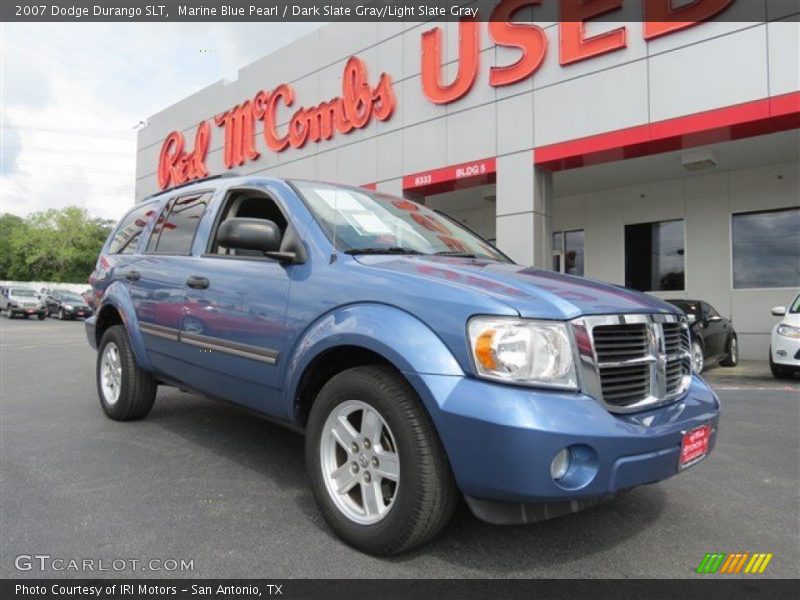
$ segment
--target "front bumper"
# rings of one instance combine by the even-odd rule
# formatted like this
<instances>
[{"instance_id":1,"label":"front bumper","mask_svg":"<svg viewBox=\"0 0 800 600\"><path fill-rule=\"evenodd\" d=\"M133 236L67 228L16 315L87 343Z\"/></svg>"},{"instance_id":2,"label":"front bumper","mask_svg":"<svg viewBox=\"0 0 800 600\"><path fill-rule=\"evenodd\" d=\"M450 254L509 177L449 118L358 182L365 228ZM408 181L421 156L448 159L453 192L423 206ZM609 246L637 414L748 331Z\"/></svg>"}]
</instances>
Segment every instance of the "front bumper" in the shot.
<instances>
[{"instance_id":1,"label":"front bumper","mask_svg":"<svg viewBox=\"0 0 800 600\"><path fill-rule=\"evenodd\" d=\"M800 340L783 336L773 332L771 339L771 343L770 350L773 363L781 365L796 367L800 368Z\"/></svg>"},{"instance_id":2,"label":"front bumper","mask_svg":"<svg viewBox=\"0 0 800 600\"><path fill-rule=\"evenodd\" d=\"M9 306L6 310L13 315L30 315L28 316L44 314L46 310L42 307L23 307L17 306L13 307Z\"/></svg>"},{"instance_id":3,"label":"front bumper","mask_svg":"<svg viewBox=\"0 0 800 600\"><path fill-rule=\"evenodd\" d=\"M88 308L84 309L79 309L75 308L71 309L67 309L62 307L61 309L68 318L90 318L93 314L93 310Z\"/></svg>"},{"instance_id":4,"label":"front bumper","mask_svg":"<svg viewBox=\"0 0 800 600\"><path fill-rule=\"evenodd\" d=\"M428 407L446 450L458 484L468 499L518 504L553 503L576 500L587 502L612 495L621 490L666 479L677 474L681 442L684 432L704 424L712 426L710 449L715 445L720 406L717 397L700 378L694 376L686 396L673 404L633 414L616 415L609 412L595 400L583 394L509 386L468 377L407 374ZM581 448L585 453L587 471L567 484L556 482L550 475L550 463L560 450L569 446Z\"/></svg>"}]
</instances>

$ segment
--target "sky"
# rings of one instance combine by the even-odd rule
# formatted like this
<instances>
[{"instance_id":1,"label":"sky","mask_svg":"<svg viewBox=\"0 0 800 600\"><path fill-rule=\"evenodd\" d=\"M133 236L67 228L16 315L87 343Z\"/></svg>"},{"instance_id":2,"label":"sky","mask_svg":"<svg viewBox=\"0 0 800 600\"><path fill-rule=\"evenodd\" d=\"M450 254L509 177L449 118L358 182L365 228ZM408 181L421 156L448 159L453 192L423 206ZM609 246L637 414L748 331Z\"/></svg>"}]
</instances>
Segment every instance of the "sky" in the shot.
<instances>
[{"instance_id":1,"label":"sky","mask_svg":"<svg viewBox=\"0 0 800 600\"><path fill-rule=\"evenodd\" d=\"M0 23L0 211L24 216L37 211L74 205L86 208L92 216L117 220L134 203L136 144L136 126L153 114L219 79L235 79L238 69L319 27L320 23Z\"/></svg>"}]
</instances>

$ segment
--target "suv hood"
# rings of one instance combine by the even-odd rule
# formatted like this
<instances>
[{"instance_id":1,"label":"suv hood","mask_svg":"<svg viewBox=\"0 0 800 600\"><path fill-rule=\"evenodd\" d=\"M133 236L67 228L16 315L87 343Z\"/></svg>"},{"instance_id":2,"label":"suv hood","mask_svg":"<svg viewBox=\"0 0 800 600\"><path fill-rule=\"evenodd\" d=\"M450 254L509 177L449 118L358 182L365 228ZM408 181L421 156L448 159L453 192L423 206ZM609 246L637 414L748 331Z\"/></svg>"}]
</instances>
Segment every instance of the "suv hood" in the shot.
<instances>
[{"instance_id":1,"label":"suv hood","mask_svg":"<svg viewBox=\"0 0 800 600\"><path fill-rule=\"evenodd\" d=\"M465 292L487 295L510 306L525 318L570 319L583 315L626 313L678 313L676 308L653 296L595 280L501 262L453 257L366 255L358 255L355 259L363 265L398 274L428 279L446 286L459 288Z\"/></svg>"}]
</instances>

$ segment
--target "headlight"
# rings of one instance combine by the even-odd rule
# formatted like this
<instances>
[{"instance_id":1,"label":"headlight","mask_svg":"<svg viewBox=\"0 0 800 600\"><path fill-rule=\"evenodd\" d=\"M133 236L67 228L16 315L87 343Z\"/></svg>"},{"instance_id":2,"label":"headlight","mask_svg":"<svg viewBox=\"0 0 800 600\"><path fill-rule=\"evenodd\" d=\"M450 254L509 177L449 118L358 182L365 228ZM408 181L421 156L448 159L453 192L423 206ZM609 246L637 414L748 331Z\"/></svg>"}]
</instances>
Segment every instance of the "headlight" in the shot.
<instances>
[{"instance_id":1,"label":"headlight","mask_svg":"<svg viewBox=\"0 0 800 600\"><path fill-rule=\"evenodd\" d=\"M577 389L577 378L567 323L548 321L538 321L496 317L475 317L469 321L468 330L472 359L477 374L482 377L512 383L568 389Z\"/></svg>"},{"instance_id":2,"label":"headlight","mask_svg":"<svg viewBox=\"0 0 800 600\"><path fill-rule=\"evenodd\" d=\"M786 337L796 339L800 339L800 328L784 324L780 324L777 328L776 332L780 335Z\"/></svg>"},{"instance_id":3,"label":"headlight","mask_svg":"<svg viewBox=\"0 0 800 600\"><path fill-rule=\"evenodd\" d=\"M69 304L65 304L64 303L63 308L67 310L72 310L73 308L73 306Z\"/></svg>"}]
</instances>

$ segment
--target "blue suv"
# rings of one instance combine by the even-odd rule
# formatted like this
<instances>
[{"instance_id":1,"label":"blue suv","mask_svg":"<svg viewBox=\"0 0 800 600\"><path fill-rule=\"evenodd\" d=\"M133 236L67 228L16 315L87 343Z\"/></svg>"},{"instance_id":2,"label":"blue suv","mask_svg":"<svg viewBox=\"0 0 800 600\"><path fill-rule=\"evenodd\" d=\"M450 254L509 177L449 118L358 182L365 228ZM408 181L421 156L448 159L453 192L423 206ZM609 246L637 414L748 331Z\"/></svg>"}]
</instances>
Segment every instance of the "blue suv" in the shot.
<instances>
[{"instance_id":1,"label":"blue suv","mask_svg":"<svg viewBox=\"0 0 800 600\"><path fill-rule=\"evenodd\" d=\"M242 405L305 433L308 476L320 510L333 530L353 547L377 555L393 555L428 541L446 525L462 495L476 516L492 523L530 523L585 508L628 488L665 479L704 459L715 445L719 411L718 398L691 370L689 329L678 309L651 296L596 281L520 266L458 223L415 202L364 189L315 182L258 177L220 177L203 180L153 196L128 212L106 243L91 279L98 302L97 314L86 321L87 340L97 351L97 386L102 408L115 421L142 418L151 410L158 385L177 386Z\"/></svg>"}]
</instances>

